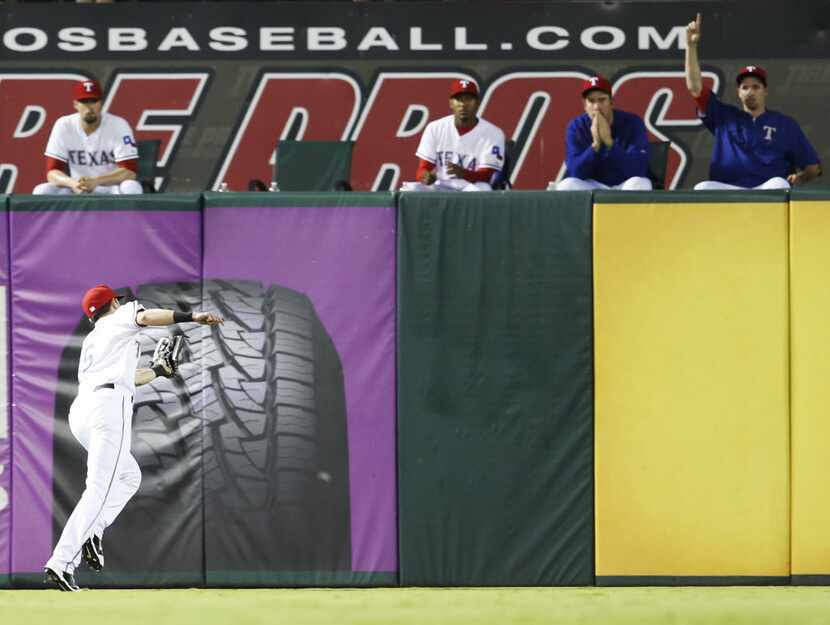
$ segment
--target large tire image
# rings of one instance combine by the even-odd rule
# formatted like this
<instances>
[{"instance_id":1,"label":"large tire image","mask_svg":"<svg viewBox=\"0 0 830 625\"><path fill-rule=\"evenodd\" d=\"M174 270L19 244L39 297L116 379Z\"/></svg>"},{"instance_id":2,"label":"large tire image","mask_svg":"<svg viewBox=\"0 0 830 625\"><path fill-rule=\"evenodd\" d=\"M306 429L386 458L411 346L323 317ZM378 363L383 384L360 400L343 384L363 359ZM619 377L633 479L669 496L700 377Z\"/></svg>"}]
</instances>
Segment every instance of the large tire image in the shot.
<instances>
[{"instance_id":1,"label":"large tire image","mask_svg":"<svg viewBox=\"0 0 830 625\"><path fill-rule=\"evenodd\" d=\"M286 288L241 281L209 281L203 284L152 284L140 286L134 295L147 308L200 309L224 315L226 324L209 328L189 323L141 331L142 356L139 366L146 366L159 337L184 333L188 347L177 377L155 381L137 389L134 405L132 450L143 472L139 491L104 537L108 571L184 572L191 571L201 579L203 566L212 571L318 571L351 570L351 555L347 428L342 368L335 348L307 296ZM60 384L56 409L54 491L56 537L83 488L85 454L69 432L65 417L76 390L76 376L81 340L92 327L83 319L61 359ZM149 575L147 583L159 582L159 575Z\"/></svg>"}]
</instances>

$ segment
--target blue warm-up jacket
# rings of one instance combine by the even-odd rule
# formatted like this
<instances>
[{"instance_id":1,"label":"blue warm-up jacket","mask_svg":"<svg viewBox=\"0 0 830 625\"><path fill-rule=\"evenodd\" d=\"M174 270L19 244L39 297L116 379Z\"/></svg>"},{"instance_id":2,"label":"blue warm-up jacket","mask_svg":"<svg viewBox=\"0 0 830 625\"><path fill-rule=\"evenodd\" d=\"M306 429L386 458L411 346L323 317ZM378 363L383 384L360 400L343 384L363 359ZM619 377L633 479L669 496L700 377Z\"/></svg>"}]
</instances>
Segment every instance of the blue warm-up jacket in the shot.
<instances>
[{"instance_id":1,"label":"blue warm-up jacket","mask_svg":"<svg viewBox=\"0 0 830 625\"><path fill-rule=\"evenodd\" d=\"M567 170L566 177L595 180L609 186L617 185L632 177L639 176L646 177L648 169L648 142L646 130L643 120L638 115L615 109L611 131L614 142L610 149L603 145L597 153L592 149L591 120L589 114L583 114L571 121L567 129L566 138L566 160Z\"/></svg>"}]
</instances>

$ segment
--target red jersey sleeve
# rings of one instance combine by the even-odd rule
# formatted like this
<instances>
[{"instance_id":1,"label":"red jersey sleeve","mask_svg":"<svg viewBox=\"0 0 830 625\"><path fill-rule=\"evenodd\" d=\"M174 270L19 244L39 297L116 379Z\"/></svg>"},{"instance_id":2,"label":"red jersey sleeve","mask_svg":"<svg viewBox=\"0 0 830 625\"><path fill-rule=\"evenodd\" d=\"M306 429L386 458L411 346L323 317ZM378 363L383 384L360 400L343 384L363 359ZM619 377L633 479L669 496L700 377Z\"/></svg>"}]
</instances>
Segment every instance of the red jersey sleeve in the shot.
<instances>
[{"instance_id":1,"label":"red jersey sleeve","mask_svg":"<svg viewBox=\"0 0 830 625\"><path fill-rule=\"evenodd\" d=\"M492 176L496 171L495 169L485 168L481 168L477 170L465 172L464 179L470 182L489 182Z\"/></svg>"},{"instance_id":2,"label":"red jersey sleeve","mask_svg":"<svg viewBox=\"0 0 830 625\"><path fill-rule=\"evenodd\" d=\"M68 164L62 160L52 157L47 157L46 160L46 167L45 165L46 176L48 179L48 173L52 170L58 170L68 175L69 173Z\"/></svg>"},{"instance_id":3,"label":"red jersey sleeve","mask_svg":"<svg viewBox=\"0 0 830 625\"><path fill-rule=\"evenodd\" d=\"M117 161L116 163L119 167L128 169L137 174L138 164L138 159L127 159L129 160Z\"/></svg>"},{"instance_id":4,"label":"red jersey sleeve","mask_svg":"<svg viewBox=\"0 0 830 625\"><path fill-rule=\"evenodd\" d=\"M698 96L694 98L699 111L705 114L711 93L711 91L708 87L704 86L702 90Z\"/></svg>"},{"instance_id":5,"label":"red jersey sleeve","mask_svg":"<svg viewBox=\"0 0 830 625\"><path fill-rule=\"evenodd\" d=\"M428 161L424 159L419 159L418 167L416 173L416 180L421 181L423 174L429 171L433 171L435 168L435 164Z\"/></svg>"}]
</instances>

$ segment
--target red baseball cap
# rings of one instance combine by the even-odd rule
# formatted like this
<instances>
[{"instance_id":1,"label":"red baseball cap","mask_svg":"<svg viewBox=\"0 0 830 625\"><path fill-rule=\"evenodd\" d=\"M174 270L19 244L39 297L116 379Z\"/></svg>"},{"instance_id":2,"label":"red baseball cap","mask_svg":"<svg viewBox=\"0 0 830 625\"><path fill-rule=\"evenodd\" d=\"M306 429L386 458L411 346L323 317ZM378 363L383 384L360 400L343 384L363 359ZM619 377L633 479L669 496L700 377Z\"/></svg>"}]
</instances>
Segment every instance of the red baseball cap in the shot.
<instances>
[{"instance_id":1,"label":"red baseball cap","mask_svg":"<svg viewBox=\"0 0 830 625\"><path fill-rule=\"evenodd\" d=\"M87 290L82 299L82 308L85 314L92 320L96 313L113 299L121 297L110 287L105 284L100 284Z\"/></svg>"},{"instance_id":2,"label":"red baseball cap","mask_svg":"<svg viewBox=\"0 0 830 625\"><path fill-rule=\"evenodd\" d=\"M608 94L608 95L612 95L612 87L610 81L602 75L597 75L589 78L583 82L581 94L584 99L587 93L593 90L599 90Z\"/></svg>"},{"instance_id":3,"label":"red baseball cap","mask_svg":"<svg viewBox=\"0 0 830 625\"><path fill-rule=\"evenodd\" d=\"M469 93L479 98L479 92L476 83L472 81L464 79L460 79L452 81L450 89L449 97L453 97L461 93Z\"/></svg>"},{"instance_id":4,"label":"red baseball cap","mask_svg":"<svg viewBox=\"0 0 830 625\"><path fill-rule=\"evenodd\" d=\"M78 101L90 99L95 99L100 100L103 93L99 82L95 80L85 80L74 83L73 90L73 100Z\"/></svg>"},{"instance_id":5,"label":"red baseball cap","mask_svg":"<svg viewBox=\"0 0 830 625\"><path fill-rule=\"evenodd\" d=\"M767 71L762 67L755 65L748 65L741 69L736 76L736 84L740 85L743 79L748 76L754 77L761 81L766 88L767 84Z\"/></svg>"}]
</instances>

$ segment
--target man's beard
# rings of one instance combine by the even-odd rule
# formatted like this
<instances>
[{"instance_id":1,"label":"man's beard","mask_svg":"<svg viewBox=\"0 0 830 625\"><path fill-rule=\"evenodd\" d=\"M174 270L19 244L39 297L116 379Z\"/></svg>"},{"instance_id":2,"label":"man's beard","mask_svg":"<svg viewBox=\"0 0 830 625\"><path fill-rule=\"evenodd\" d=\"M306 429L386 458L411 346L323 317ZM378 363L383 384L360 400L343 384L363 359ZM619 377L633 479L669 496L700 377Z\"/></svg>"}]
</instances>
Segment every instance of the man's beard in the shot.
<instances>
[{"instance_id":1,"label":"man's beard","mask_svg":"<svg viewBox=\"0 0 830 625\"><path fill-rule=\"evenodd\" d=\"M98 121L98 115L93 112L87 112L84 116L84 121L89 124L93 124Z\"/></svg>"}]
</instances>

